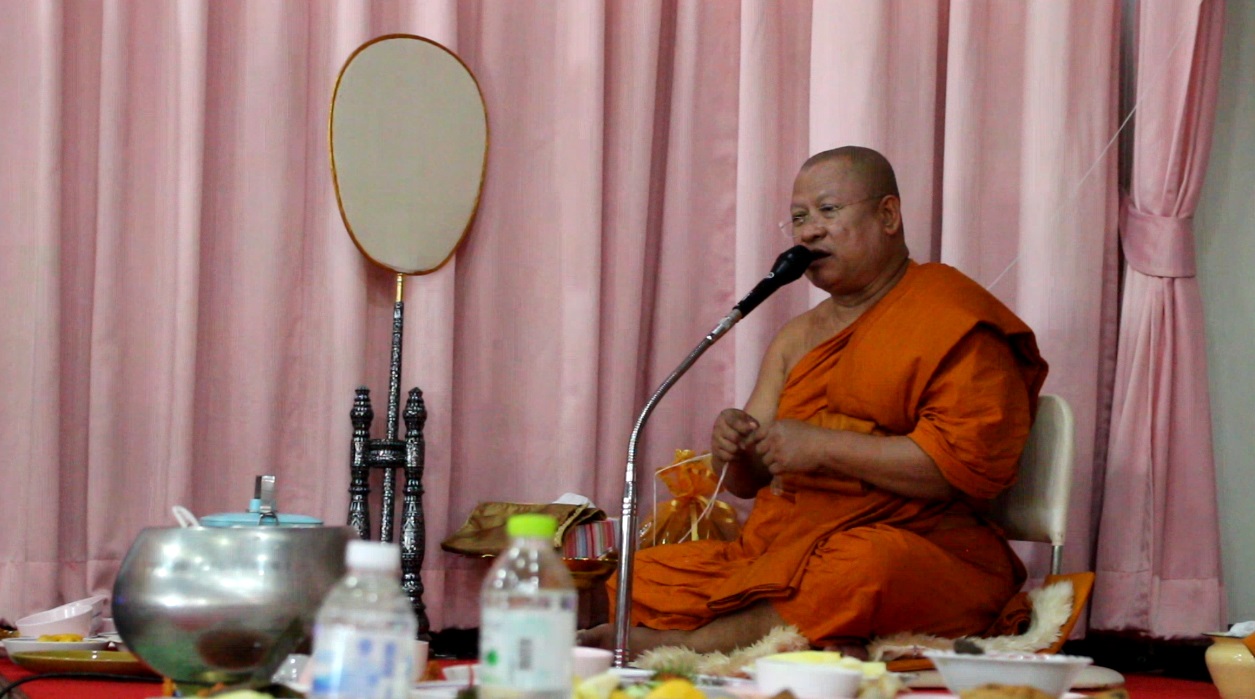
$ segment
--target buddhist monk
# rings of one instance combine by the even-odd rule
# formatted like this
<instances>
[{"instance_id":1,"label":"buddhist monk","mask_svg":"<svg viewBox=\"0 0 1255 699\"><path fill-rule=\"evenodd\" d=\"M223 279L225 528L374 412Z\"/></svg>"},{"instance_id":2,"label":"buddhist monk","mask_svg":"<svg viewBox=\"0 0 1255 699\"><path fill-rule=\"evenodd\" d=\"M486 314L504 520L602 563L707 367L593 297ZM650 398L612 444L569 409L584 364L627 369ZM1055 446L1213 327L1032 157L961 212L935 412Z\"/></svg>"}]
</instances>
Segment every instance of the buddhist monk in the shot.
<instances>
[{"instance_id":1,"label":"buddhist monk","mask_svg":"<svg viewBox=\"0 0 1255 699\"><path fill-rule=\"evenodd\" d=\"M1026 572L998 529L982 517L990 500L1013 482L1047 369L1030 329L991 294L950 266L912 262L905 242L898 187L891 165L880 153L863 147L843 147L814 155L801 168L793 187L790 220L781 225L800 243L818 254L805 276L830 297L784 325L767 349L754 390L744 408L723 410L714 422L711 447L716 470L726 466L728 490L755 502L738 541L701 541L654 547L636 555L630 649L635 653L662 645L684 645L700 652L728 651L751 644L779 625L795 625L815 647L839 648L859 656L870 638L903 631L955 637L983 633L1022 584ZM614 647L612 624L580 632L582 644Z\"/></svg>"}]
</instances>

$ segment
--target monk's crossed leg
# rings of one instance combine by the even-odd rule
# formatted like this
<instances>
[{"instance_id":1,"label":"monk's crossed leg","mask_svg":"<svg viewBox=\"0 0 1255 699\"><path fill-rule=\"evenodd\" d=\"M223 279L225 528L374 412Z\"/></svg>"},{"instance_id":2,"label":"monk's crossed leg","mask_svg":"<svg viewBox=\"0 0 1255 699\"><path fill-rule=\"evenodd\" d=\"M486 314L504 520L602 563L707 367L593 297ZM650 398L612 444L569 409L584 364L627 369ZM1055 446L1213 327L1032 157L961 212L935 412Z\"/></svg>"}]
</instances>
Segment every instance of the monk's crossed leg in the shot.
<instances>
[{"instance_id":1,"label":"monk's crossed leg","mask_svg":"<svg viewBox=\"0 0 1255 699\"><path fill-rule=\"evenodd\" d=\"M773 601L773 607L784 620L796 626L817 646L859 644L872 638L904 631L954 637L984 632L1016 590L1007 581L1011 563L995 546L984 558L965 556L954 551L990 551L985 540L997 534L981 526L932 533L927 537L887 525L875 525L840 532L821 541L808 561L797 592L789 598Z\"/></svg>"}]
</instances>

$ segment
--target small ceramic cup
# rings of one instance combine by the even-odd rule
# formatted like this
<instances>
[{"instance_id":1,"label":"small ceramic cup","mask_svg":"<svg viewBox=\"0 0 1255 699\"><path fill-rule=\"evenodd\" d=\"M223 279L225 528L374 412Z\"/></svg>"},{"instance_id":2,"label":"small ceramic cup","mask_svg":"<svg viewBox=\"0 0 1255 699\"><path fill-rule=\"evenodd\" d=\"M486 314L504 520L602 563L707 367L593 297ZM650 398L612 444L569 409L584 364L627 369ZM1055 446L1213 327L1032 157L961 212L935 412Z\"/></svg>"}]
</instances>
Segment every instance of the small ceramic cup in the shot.
<instances>
[{"instance_id":1,"label":"small ceramic cup","mask_svg":"<svg viewBox=\"0 0 1255 699\"><path fill-rule=\"evenodd\" d=\"M610 650L589 647L577 646L572 649L572 671L575 676L584 679L605 673L610 669L613 654Z\"/></svg>"},{"instance_id":2,"label":"small ceramic cup","mask_svg":"<svg viewBox=\"0 0 1255 699\"><path fill-rule=\"evenodd\" d=\"M418 640L416 643L414 656L415 662L415 681L421 681L425 674L428 662L429 650L429 642Z\"/></svg>"},{"instance_id":3,"label":"small ceramic cup","mask_svg":"<svg viewBox=\"0 0 1255 699\"><path fill-rule=\"evenodd\" d=\"M461 664L447 666L443 668L443 675L446 680L468 685L474 684L479 666L478 664Z\"/></svg>"}]
</instances>

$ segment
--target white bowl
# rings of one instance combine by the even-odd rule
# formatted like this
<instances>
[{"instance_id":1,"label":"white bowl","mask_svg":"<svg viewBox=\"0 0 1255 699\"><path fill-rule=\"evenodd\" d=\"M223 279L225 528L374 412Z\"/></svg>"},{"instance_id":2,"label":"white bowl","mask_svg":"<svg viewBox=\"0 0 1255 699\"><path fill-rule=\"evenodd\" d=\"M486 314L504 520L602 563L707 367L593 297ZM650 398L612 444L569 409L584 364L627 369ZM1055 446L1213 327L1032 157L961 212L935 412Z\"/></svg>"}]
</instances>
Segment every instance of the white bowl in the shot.
<instances>
[{"instance_id":1,"label":"white bowl","mask_svg":"<svg viewBox=\"0 0 1255 699\"><path fill-rule=\"evenodd\" d=\"M15 622L21 637L36 638L43 635L66 634L77 634L84 637L92 636L99 631L103 620L103 610L106 596L94 596L65 604L46 611L20 618Z\"/></svg>"},{"instance_id":2,"label":"white bowl","mask_svg":"<svg viewBox=\"0 0 1255 699\"><path fill-rule=\"evenodd\" d=\"M863 679L863 671L827 663L805 663L793 661L764 658L755 663L755 678L759 693L764 696L772 696L786 689L790 690L799 699L849 699L857 696Z\"/></svg>"},{"instance_id":3,"label":"white bowl","mask_svg":"<svg viewBox=\"0 0 1255 699\"><path fill-rule=\"evenodd\" d=\"M1030 686L1057 698L1063 696L1083 669L1092 663L1092 659L1080 656L1015 653L958 654L952 651L925 651L924 656L933 662L947 688L956 695L965 690L987 684Z\"/></svg>"}]
</instances>

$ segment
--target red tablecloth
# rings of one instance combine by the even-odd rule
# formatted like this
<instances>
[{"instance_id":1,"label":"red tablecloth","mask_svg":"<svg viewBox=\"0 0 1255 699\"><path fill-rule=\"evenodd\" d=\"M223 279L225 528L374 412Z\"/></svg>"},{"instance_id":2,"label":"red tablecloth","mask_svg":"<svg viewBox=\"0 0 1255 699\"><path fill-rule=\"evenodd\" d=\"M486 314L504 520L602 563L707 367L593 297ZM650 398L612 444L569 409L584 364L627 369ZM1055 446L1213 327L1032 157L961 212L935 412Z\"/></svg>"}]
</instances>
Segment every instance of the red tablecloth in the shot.
<instances>
[{"instance_id":1,"label":"red tablecloth","mask_svg":"<svg viewBox=\"0 0 1255 699\"><path fill-rule=\"evenodd\" d=\"M116 681L69 678L49 678L30 681L19 686L6 695L4 699L120 699L148 699L162 696L163 687L160 681L147 682L124 678ZM30 671L15 664L6 657L0 655L0 692L14 682L36 675ZM457 661L442 660L434 662L441 667L454 664L470 663L474 661Z\"/></svg>"},{"instance_id":2,"label":"red tablecloth","mask_svg":"<svg viewBox=\"0 0 1255 699\"><path fill-rule=\"evenodd\" d=\"M30 681L19 686L6 695L4 699L84 699L89 697L93 699L144 699L161 696L162 686L160 681L145 682L126 677L125 681L49 678ZM0 657L0 690L19 680L29 677L35 674L13 663L6 657Z\"/></svg>"},{"instance_id":3,"label":"red tablecloth","mask_svg":"<svg viewBox=\"0 0 1255 699\"><path fill-rule=\"evenodd\" d=\"M145 699L161 696L162 685L157 682L122 681L118 682L72 679L49 679L33 681L20 686L4 699ZM1211 683L1157 677L1153 675L1126 675L1126 687L1133 699L1218 699L1219 694ZM34 674L14 664L5 657L0 657L0 690L10 683ZM917 693L913 695L924 699L925 694Z\"/></svg>"}]
</instances>

